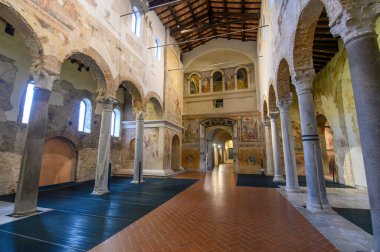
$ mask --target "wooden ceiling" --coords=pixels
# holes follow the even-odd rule
[[[314,35],[313,52],[313,58],[314,66],[316,73],[317,73],[323,69],[339,50],[338,45],[338,38],[334,38],[330,31],[329,22],[326,10],[323,10],[318,22],[316,30]]]
[[[232,39],[246,41],[256,41],[257,37],[257,30],[252,28],[258,27],[260,15],[261,0],[190,0],[186,1],[182,1],[154,9],[156,13],[161,20],[165,27],[170,29],[172,35],[180,45],[182,52],[187,52],[215,38],[207,38],[220,35],[218,38]],[[149,6],[154,7],[174,0],[149,0]],[[246,29],[253,29],[248,31],[241,31]],[[232,33],[234,34],[224,35],[227,33]],[[202,40],[197,40],[201,38],[206,38]]]

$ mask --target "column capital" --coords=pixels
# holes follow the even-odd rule
[[[292,98],[288,99],[286,99],[278,101],[277,104],[278,109],[279,107],[280,112],[286,112],[290,110],[290,107],[293,102]]]
[[[140,111],[136,111],[136,121],[143,121],[146,115],[147,114],[145,110],[138,110]]]
[[[271,120],[277,120],[279,113],[279,111],[272,111],[274,112],[270,112],[269,111],[268,116]]]
[[[307,69],[309,70],[296,71],[292,77],[292,82],[296,88],[297,95],[300,95],[306,93],[311,93],[313,85],[313,82],[315,78],[316,74],[314,69]]]
[[[357,1],[358,3],[351,4],[349,9],[344,9],[331,27],[331,33],[336,37],[340,36],[343,40],[346,45],[358,38],[365,36],[376,36],[375,26],[376,18],[376,9],[380,8],[377,0],[365,0],[361,1]]]
[[[51,91],[53,87],[54,82],[59,80],[59,75],[46,69],[41,66],[37,67],[33,67],[30,72],[34,81],[34,86],[37,88],[45,89]]]
[[[265,119],[264,118],[263,123],[264,127],[270,127],[271,126],[270,121],[271,120]]]

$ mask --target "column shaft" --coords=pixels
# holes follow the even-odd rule
[[[323,165],[316,120],[314,107],[314,103],[311,91],[312,82],[314,78],[314,74],[310,74],[311,79],[303,78],[296,81],[296,85],[298,97],[303,141],[304,158],[306,171],[306,177],[308,193],[307,205],[307,209],[313,212],[329,208],[324,178]]]
[[[281,123],[283,146],[284,159],[286,178],[286,190],[289,192],[299,192],[299,186],[297,172],[295,153],[294,146],[294,141],[292,132],[292,128],[289,111],[291,102],[292,101],[288,100],[284,101],[278,103],[280,110]]]
[[[271,131],[270,122],[266,122],[264,123],[265,137],[266,156],[266,164],[267,168],[266,173],[269,175],[273,175],[273,169],[274,171],[273,162],[273,155],[272,142]]]
[[[273,154],[274,168],[274,179],[272,179],[276,182],[280,181],[284,181],[284,178],[282,172],[281,161],[281,157],[280,144],[278,132],[277,121],[278,113],[271,113],[270,118],[271,118],[270,123],[271,121],[272,139]]]
[[[136,115],[136,130],[135,147],[135,151],[134,170],[134,174],[132,183],[138,183],[139,181],[139,173],[140,175],[140,183],[144,182],[143,179],[143,146],[144,126],[144,117],[143,113],[139,113],[141,114]],[[139,172],[139,168],[141,164],[141,169]]]
[[[49,100],[51,93],[49,90],[35,87],[34,90],[34,94],[26,136],[24,153],[21,165],[13,216],[23,216],[32,214],[37,211],[37,203],[40,173],[45,135],[48,111],[49,104]]]
[[[348,56],[353,88],[354,100],[355,100],[360,137],[362,143],[363,157],[365,168],[368,190],[372,221],[373,231],[374,251],[380,251],[380,171],[379,167],[380,161],[380,115],[379,111],[380,105],[380,56],[379,49],[375,34],[367,34],[366,36],[362,36],[346,44],[346,48]]]
[[[103,108],[102,111],[101,125],[99,137],[98,152],[96,170],[95,185],[92,194],[100,195],[104,194],[109,193],[108,182],[109,164],[109,160],[111,140],[111,131],[112,109],[112,104],[107,108]]]

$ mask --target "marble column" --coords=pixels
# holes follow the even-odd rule
[[[308,192],[307,203],[306,207],[309,211],[314,212],[320,211],[325,209],[329,209],[329,203],[327,197],[324,177],[322,157],[317,128],[316,115],[315,113],[313,97],[311,92],[314,78],[315,77],[314,70],[307,70],[309,71],[296,72],[293,78],[293,84],[295,85],[298,97],[300,116],[303,145],[306,174],[307,188]]]
[[[279,112],[271,112],[267,115],[271,118],[270,119],[272,134],[272,147],[273,151],[274,171],[274,177],[273,181],[276,182],[280,182],[285,181],[285,180],[282,173],[281,160],[280,141],[279,139],[277,121]]]
[[[37,202],[41,167],[47,120],[50,95],[54,81],[59,79],[58,75],[47,71],[41,68],[42,69],[37,69],[31,73],[35,85],[32,105],[27,130],[23,158],[21,164],[16,196],[15,201],[13,216],[18,217],[34,214],[37,210]]]
[[[379,111],[380,105],[380,55],[375,26],[376,18],[375,7],[380,5],[376,0],[357,4],[352,4],[352,9],[344,11],[331,30],[334,35],[340,35],[344,41],[350,68],[351,77],[360,137],[362,144],[363,157],[366,175],[373,231],[373,251],[380,252],[380,171],[379,167],[380,161],[380,115]]]
[[[143,147],[144,127],[144,123],[145,111],[141,111],[136,113],[136,128],[135,149],[134,169],[134,173],[133,180],[131,183],[140,183],[138,182],[143,183],[143,151],[144,151]],[[139,171],[140,163],[141,165],[141,169],[139,173]],[[139,175],[140,174],[140,181],[139,179]]]
[[[113,105],[116,101],[113,98],[107,97],[96,100],[101,105],[102,109],[102,114],[100,132],[99,136],[98,151],[96,168],[95,185],[92,194],[99,195],[109,193],[108,183],[109,171],[109,160],[111,144],[111,125]]]
[[[265,141],[266,159],[266,174],[269,175],[273,175],[273,169],[274,171],[273,162],[273,157],[272,140],[271,133],[270,120],[264,120],[263,125],[264,125],[265,137]]]
[[[287,100],[278,101],[277,106],[280,111],[283,148],[285,169],[286,177],[286,191],[291,192],[300,192],[297,173],[295,153],[294,145],[294,141],[292,131],[292,126],[290,116],[290,107],[292,103],[292,98]]]

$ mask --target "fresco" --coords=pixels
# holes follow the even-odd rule
[[[261,160],[265,161],[264,160],[264,149],[261,147],[251,146],[248,146],[244,147],[240,147],[238,151],[239,165],[239,172],[242,173],[260,173],[261,165]]]
[[[157,127],[152,129],[144,129],[143,145],[144,147],[144,158],[143,156],[144,162],[144,169],[154,169],[156,164],[159,163],[158,152],[158,131]]]
[[[225,85],[225,89],[226,91],[233,90],[235,89],[234,78],[235,77],[231,74],[232,75],[228,75],[230,76],[226,78]]]
[[[190,94],[198,94],[199,92],[200,84],[200,80],[198,75],[194,74],[192,76],[191,74],[190,81]]]
[[[184,126],[184,143],[195,143],[199,141],[199,125],[198,120],[186,120],[182,123],[184,123],[183,128]]]
[[[193,146],[189,147],[183,147],[182,152],[182,166],[190,170],[199,170],[200,158],[200,154],[199,147],[196,147]]]
[[[222,73],[218,71],[213,74],[213,92],[218,92],[223,91],[223,77]]]
[[[209,93],[211,91],[211,87],[210,80],[208,77],[205,77],[202,82],[202,93]]]
[[[238,89],[247,89],[248,87],[248,74],[245,68],[240,68],[237,73],[237,85]]]
[[[241,120],[241,141],[244,142],[252,142],[259,141],[260,119],[259,118],[249,117],[243,117]]]

